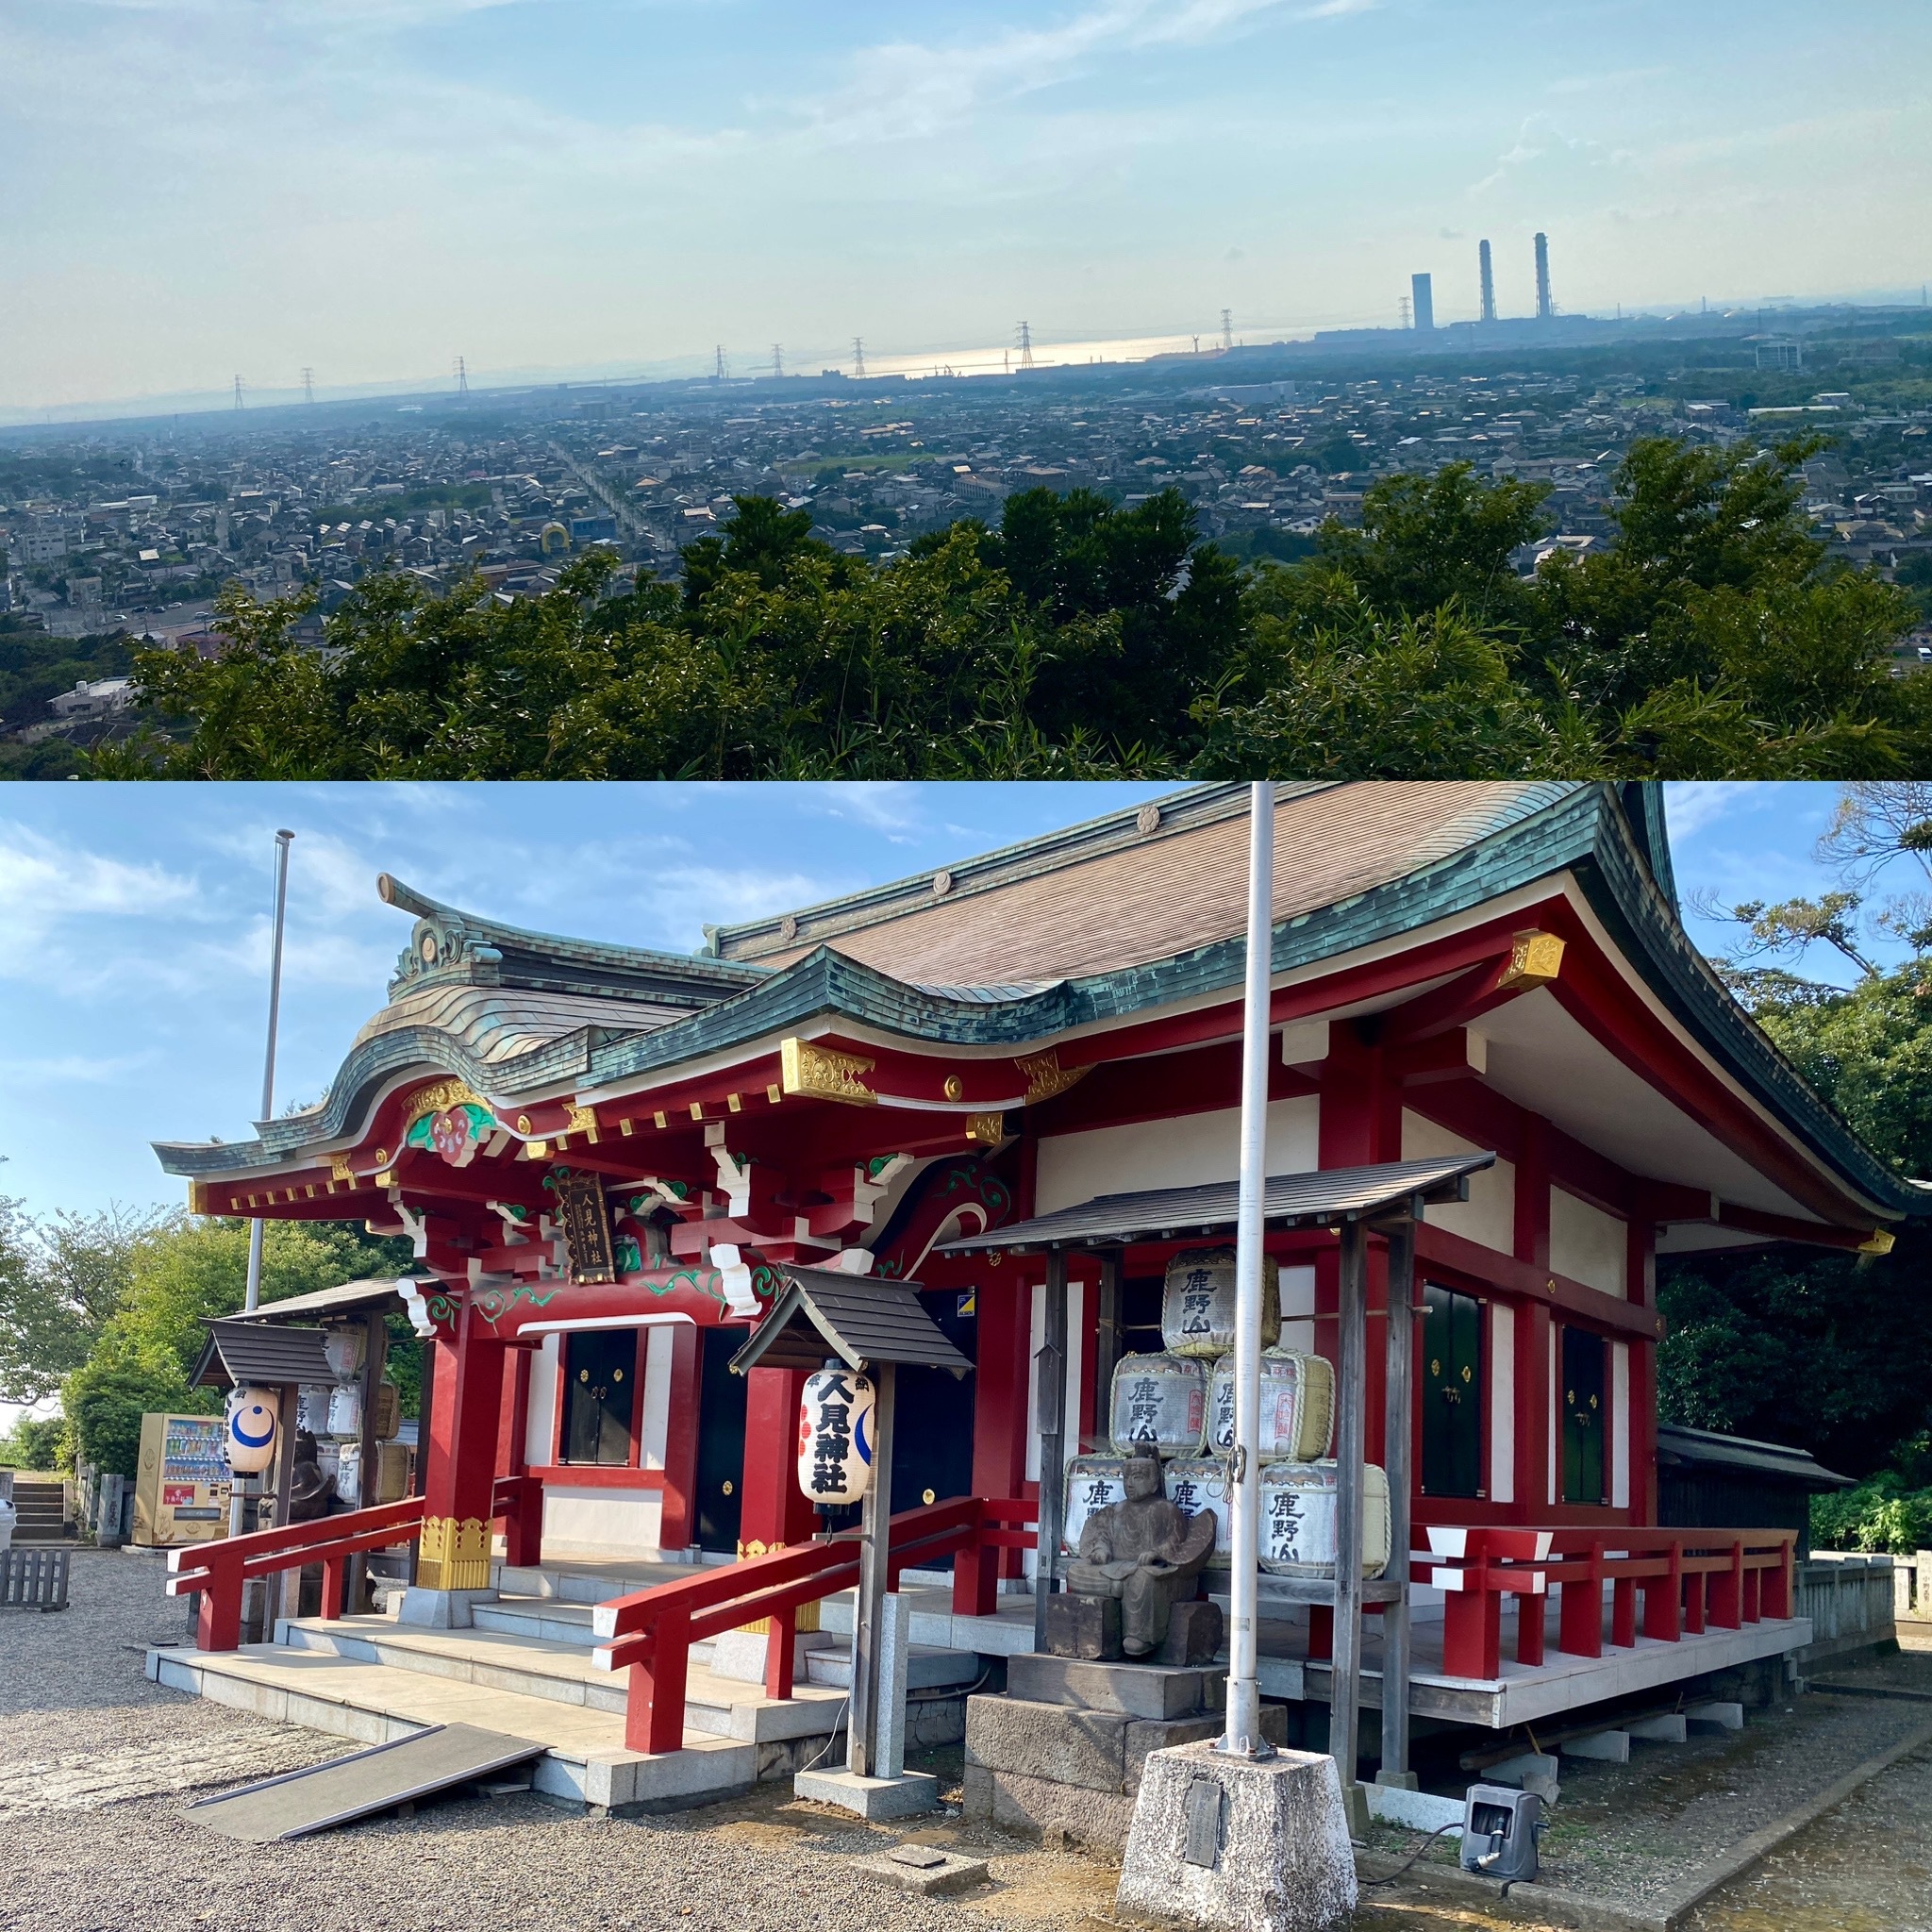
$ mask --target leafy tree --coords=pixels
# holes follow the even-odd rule
[[[58,1417],[42,1418],[22,1413],[8,1435],[0,1438],[0,1466],[36,1472],[58,1470],[65,1438],[65,1424]]]
[[[127,1297],[136,1257],[159,1224],[159,1216],[113,1208],[89,1217],[59,1213],[42,1224],[28,1220],[18,1202],[0,1198],[0,1399],[32,1405],[57,1391],[64,1377],[84,1361]]]

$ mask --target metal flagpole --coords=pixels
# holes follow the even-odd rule
[[[273,926],[270,994],[261,1105],[258,1119],[267,1122],[273,1115],[280,980],[282,966],[289,851],[294,834],[289,829],[276,831],[275,884]],[[263,1222],[258,1218],[252,1221],[244,1308],[251,1312],[258,1307],[263,1243]]]
[[[1252,788],[1237,1238],[1237,1286],[1230,1648],[1225,1732],[1219,1748],[1247,1757],[1270,1757],[1273,1751],[1261,1736],[1257,1673],[1258,1435],[1265,1133],[1268,1099],[1274,803],[1273,783],[1259,780]]]

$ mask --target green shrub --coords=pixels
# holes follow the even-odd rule
[[[1907,1491],[1894,1473],[1887,1472],[1854,1489],[1812,1497],[1811,1528],[1813,1546],[1905,1555],[1932,1543],[1932,1489]]]
[[[191,1398],[183,1376],[135,1359],[107,1360],[96,1358],[73,1373],[63,1388],[62,1398],[72,1458],[77,1463],[91,1464],[102,1472],[132,1476],[137,1474],[142,1414],[204,1407]]]
[[[64,1423],[58,1418],[38,1418],[22,1414],[8,1434],[0,1438],[0,1466],[28,1471],[54,1471],[60,1467],[65,1433]]]

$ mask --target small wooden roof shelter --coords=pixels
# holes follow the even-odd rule
[[[734,1373],[744,1374],[754,1367],[814,1370],[824,1367],[829,1351],[858,1372],[888,1364],[945,1368],[960,1378],[974,1366],[947,1339],[918,1302],[918,1284],[804,1266],[784,1269],[788,1285],[769,1314],[729,1364]]]

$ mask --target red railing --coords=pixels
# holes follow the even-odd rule
[[[420,1531],[425,1510],[423,1497],[410,1497],[309,1522],[265,1529],[171,1552],[166,1593],[175,1596],[199,1592],[195,1648],[205,1651],[229,1651],[239,1648],[242,1590],[244,1582],[316,1563],[322,1566],[321,1616],[331,1621],[341,1616],[348,1558],[412,1540]],[[493,1518],[506,1522],[507,1561],[532,1566],[541,1559],[541,1488],[532,1476],[498,1478],[493,1489]]]
[[[1591,1657],[1602,1656],[1605,1584],[1610,1585],[1610,1647],[1634,1648],[1639,1633],[1638,1595],[1642,1594],[1641,1635],[1663,1641],[1792,1615],[1795,1529],[1626,1528],[1609,1531],[1418,1526],[1429,1548],[1412,1558],[1411,1582],[1444,1590],[1444,1674],[1490,1681],[1500,1674],[1502,1599],[1514,1595],[1518,1606],[1517,1662],[1536,1667],[1545,1657],[1545,1606],[1552,1588],[1561,1591],[1557,1649],[1563,1654]]]
[[[661,1753],[681,1749],[690,1645],[762,1620],[768,1631],[765,1690],[774,1699],[791,1696],[797,1615],[805,1606],[858,1584],[861,1545],[857,1535],[845,1534],[716,1568],[596,1606],[597,1663],[607,1671],[629,1670],[625,1739],[631,1750]],[[988,1614],[994,1608],[1000,1551],[1031,1547],[1038,1507],[1032,1502],[965,1497],[905,1511],[891,1518],[888,1534],[888,1588],[904,1573],[951,1555],[954,1560],[953,1607],[956,1614]]]

